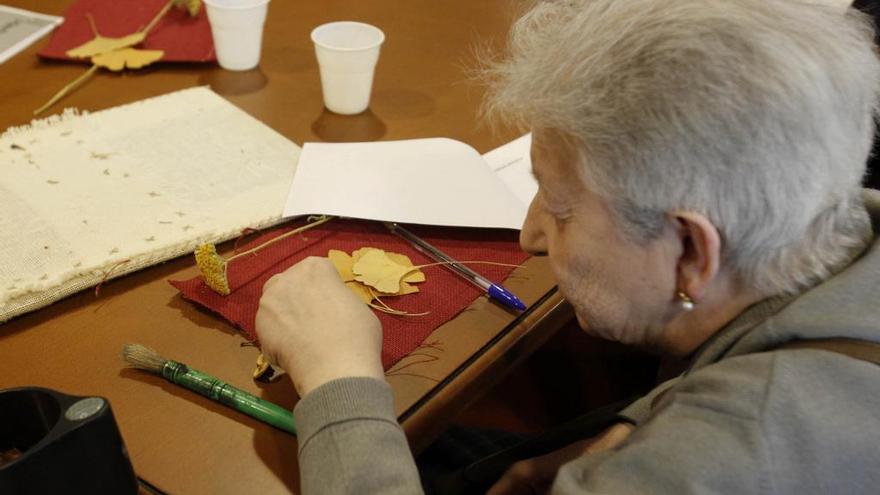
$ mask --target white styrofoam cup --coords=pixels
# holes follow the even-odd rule
[[[327,109],[337,114],[350,115],[360,113],[368,109],[375,68],[385,36],[379,28],[365,23],[346,21],[325,24],[317,27],[311,33],[319,66],[324,103]]]
[[[228,70],[241,71],[253,69],[259,64],[261,49],[263,28],[267,13],[269,0],[203,0],[206,7],[218,62],[221,67]]]

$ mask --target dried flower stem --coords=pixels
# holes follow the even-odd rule
[[[374,290],[370,286],[366,286],[375,301],[377,301],[380,305],[376,305],[371,302],[366,304],[370,307],[384,313],[399,316],[425,316],[431,313],[430,312],[414,313],[408,313],[410,312],[395,309],[386,304]]]
[[[99,67],[97,65],[93,65],[90,69],[70,83],[65,86],[46,103],[42,106],[34,111],[33,116],[38,115],[56,103],[90,78],[96,72]]]
[[[32,113],[35,117],[52,106],[85,82],[96,72],[99,66],[94,64],[85,73],[72,82],[65,86],[46,103]],[[174,0],[169,0],[146,27],[135,32],[143,32],[145,36],[150,32],[161,19],[174,5]],[[99,35],[94,19],[90,13],[86,13],[86,17],[95,36]]]
[[[325,216],[320,218],[320,219],[302,226],[272,239],[244,252],[239,253],[225,260],[227,264],[236,259],[255,252],[264,248],[276,242],[327,222],[334,217],[329,216]]]
[[[169,0],[165,5],[151,21],[142,31],[145,35],[149,33],[167,12],[172,8],[174,4],[174,0]]]

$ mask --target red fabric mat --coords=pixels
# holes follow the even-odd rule
[[[93,33],[85,14],[92,14],[98,31],[102,36],[121,37],[135,32],[148,24],[167,2],[167,0],[78,0],[65,12],[63,24],[56,29],[46,46],[37,55],[52,59],[87,61],[83,59],[70,59],[65,52],[92,39]],[[198,15],[192,18],[182,10],[174,8],[162,18],[139,47],[166,51],[161,61],[182,62],[207,62],[216,60],[210,27],[204,5]]]
[[[185,298],[218,313],[243,331],[251,341],[255,338],[254,321],[264,283],[273,275],[283,271],[307,256],[325,256],[331,248],[349,253],[363,247],[374,247],[407,255],[416,266],[434,262],[414,249],[404,240],[390,233],[380,223],[336,220],[278,242],[250,256],[236,259],[227,267],[231,294],[223,297],[207,287],[200,276],[186,281],[170,281]],[[395,316],[377,312],[383,327],[384,335],[382,359],[386,370],[420,345],[434,329],[452,318],[482,294],[480,290],[442,266],[424,267],[427,281],[418,285],[420,293],[397,297],[382,298],[391,307],[413,313],[431,312],[424,316]],[[521,265],[529,256],[520,249],[515,232],[483,230],[411,227],[415,233],[455,259],[462,261],[477,260]],[[471,268],[497,283],[503,281],[512,271],[513,267],[473,264]],[[238,250],[243,251],[290,230],[291,225],[262,236]]]

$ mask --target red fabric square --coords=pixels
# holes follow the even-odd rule
[[[45,58],[88,62],[88,59],[70,59],[65,52],[94,38],[86,13],[93,16],[99,34],[108,37],[120,37],[131,34],[146,26],[165,5],[168,0],[78,0],[65,12],[64,23],[57,28],[47,44],[37,55]],[[165,50],[162,61],[177,62],[207,62],[215,60],[212,36],[204,5],[197,16],[193,17],[181,9],[173,8],[152,29],[143,43],[138,46],[146,49]]]
[[[229,296],[221,296],[206,286],[201,276],[185,281],[169,281],[186,299],[212,310],[242,330],[249,339],[255,339],[254,321],[263,285],[269,278],[308,256],[325,256],[331,248],[349,253],[363,247],[374,247],[407,255],[416,266],[434,262],[415,249],[406,241],[391,233],[378,222],[335,220],[273,244],[252,255],[237,259],[228,265],[228,276],[231,292]],[[420,293],[382,299],[391,307],[413,313],[430,312],[424,316],[395,316],[377,312],[383,327],[383,366],[388,369],[422,343],[432,331],[459,313],[483,292],[443,266],[424,267],[427,281],[418,285]],[[411,227],[415,233],[454,259],[461,261],[487,261],[519,265],[529,257],[520,249],[515,232],[490,230]],[[496,283],[502,282],[514,267],[480,264],[470,264],[471,268]],[[262,236],[240,249],[244,251],[291,230],[293,226],[287,226]]]

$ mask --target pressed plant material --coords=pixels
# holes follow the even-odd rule
[[[259,354],[256,360],[256,365],[253,374],[253,378],[258,381],[266,383],[274,382],[282,376],[286,374],[286,372],[277,368],[272,366],[268,359],[263,354]]]
[[[431,260],[377,222],[335,219],[300,235],[292,236],[259,253],[230,263],[228,273],[231,293],[224,297],[207,287],[203,277],[198,275],[186,280],[172,282],[185,299],[210,310],[241,330],[247,340],[256,340],[255,319],[263,286],[269,278],[283,272],[309,256],[336,257],[330,250],[341,251],[339,258],[357,259],[358,251],[366,246],[383,249],[386,253],[401,253],[407,255],[414,265],[430,264]],[[420,292],[399,297],[384,295],[373,288],[353,280],[353,274],[339,275],[341,280],[352,280],[350,286],[360,286],[366,298],[373,292],[390,307],[411,313],[431,312],[423,316],[401,316],[385,311],[375,310],[383,328],[382,363],[386,370],[414,350],[438,327],[455,316],[482,293],[443,266],[423,267],[419,269],[427,279],[424,283],[412,283]],[[476,264],[483,275],[492,280],[502,281],[528,256],[520,250],[515,233],[506,231],[473,232],[424,227],[418,233],[457,260],[485,260]],[[269,232],[243,245],[242,251],[259,245],[302,224],[298,223],[277,231]],[[256,352],[244,372],[251,374]],[[381,307],[381,303],[373,298],[372,304]],[[407,367],[402,373],[413,371]]]
[[[67,51],[66,54],[73,58],[88,58],[107,53],[117,50],[134,46],[143,41],[146,37],[146,33],[140,32],[117,38],[101,36],[98,32],[94,24],[93,18],[90,15],[88,18],[92,27],[94,35],[93,39],[77,47]]]
[[[329,221],[333,217],[323,216],[301,227],[292,230],[246,251],[237,254],[227,259],[223,259],[217,252],[214,244],[208,243],[198,246],[194,253],[198,266],[206,284],[210,288],[219,294],[224,295],[230,294],[227,272],[228,265],[235,260],[254,253],[283,239],[300,233]]]
[[[103,67],[112,71],[120,71],[126,68],[131,69],[137,69],[143,67],[161,59],[164,54],[163,50],[147,50],[131,48],[130,47],[99,54],[92,57],[92,61],[96,66]]]
[[[93,39],[66,52],[70,58],[89,58],[93,65],[83,74],[57,92],[48,102],[34,111],[34,115],[38,115],[62,99],[88,80],[96,72],[99,67],[118,72],[126,68],[131,69],[138,69],[161,59],[165,55],[163,50],[141,50],[133,47],[144,41],[150,32],[164,15],[173,7],[186,10],[192,18],[197,15],[201,7],[201,0],[169,0],[148,25],[134,33],[120,37],[107,37],[100,35],[92,15],[86,15],[94,35]]]
[[[400,296],[420,292],[414,284],[426,281],[425,274],[405,255],[371,247],[365,247],[354,251],[351,256],[340,250],[330,250],[327,256],[348,288],[354,292],[364,303],[380,311],[392,314],[414,316],[427,314],[425,313],[412,313],[396,310],[382,301],[381,296]]]

